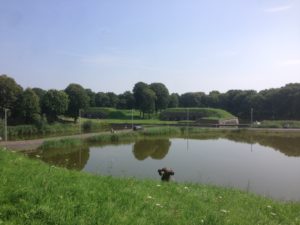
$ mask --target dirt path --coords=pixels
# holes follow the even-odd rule
[[[5,147],[12,150],[19,151],[33,150],[39,148],[37,147],[41,146],[44,141],[53,140],[58,140],[66,138],[79,138],[84,139],[89,137],[96,136],[100,134],[107,134],[111,132],[99,132],[97,133],[89,133],[73,135],[64,136],[54,137],[45,138],[29,140],[16,141],[0,142],[0,146]],[[132,130],[120,130],[122,131],[117,131],[120,132],[128,132]]]

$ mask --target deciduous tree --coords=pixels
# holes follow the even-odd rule
[[[72,117],[74,118],[74,122],[77,122],[77,120],[79,116],[79,110],[83,109],[83,110],[87,108],[89,105],[89,98],[84,89],[81,85],[77,84],[70,84],[65,90],[69,98],[69,104],[68,109],[66,113],[67,115]]]
[[[42,112],[46,114],[48,122],[53,122],[57,120],[58,119],[58,115],[62,115],[66,112],[68,108],[69,100],[68,96],[64,91],[60,91],[52,89],[52,90],[47,91],[42,100]]]

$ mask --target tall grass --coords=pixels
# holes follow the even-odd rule
[[[255,124],[254,127],[263,128],[300,128],[300,121],[286,120],[264,120],[259,124]]]
[[[85,141],[88,143],[113,143],[130,140],[134,141],[140,137],[140,133],[136,132],[123,132],[125,133],[104,134],[102,134],[87,138]]]
[[[260,197],[240,191],[204,185],[169,183],[162,183],[158,181],[127,179],[97,176],[68,170],[47,165],[37,160],[30,160],[21,155],[0,150],[0,224],[13,224],[66,225],[83,224],[87,225],[102,224],[142,225],[157,224],[171,225],[194,224],[222,224],[226,225],[233,224],[251,225],[256,224],[272,225],[279,224],[295,225],[300,223],[300,203],[283,203]]]
[[[41,144],[40,149],[46,150],[47,149],[52,149],[67,148],[71,148],[80,146],[84,144],[84,143],[82,139],[68,138],[64,138],[66,139],[52,140],[44,141],[42,145]]]
[[[156,127],[148,128],[141,132],[143,135],[148,136],[153,136],[170,135],[180,135],[181,133],[181,132],[180,128],[176,127],[169,126],[167,126],[162,127]]]
[[[26,139],[44,137],[56,136],[61,135],[65,135],[78,134],[81,132],[89,133],[90,132],[94,132],[105,131],[109,130],[109,125],[106,123],[98,123],[94,121],[87,121],[81,124],[67,123],[62,123],[44,124],[43,126],[39,127],[38,127],[34,125],[26,125],[8,126],[8,136],[9,140],[16,139]],[[0,126],[0,130],[1,132],[1,128]]]
[[[164,135],[171,136],[180,136],[181,132],[180,128],[174,127],[154,127],[148,128],[142,131],[123,132],[111,133],[104,133],[83,139],[69,138],[54,140],[45,141],[40,148],[44,150],[49,149],[65,148],[69,148],[76,147],[82,145],[95,143],[99,144],[104,143],[116,143],[126,141],[133,141],[143,137],[152,136],[159,136]]]

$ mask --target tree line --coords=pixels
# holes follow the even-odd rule
[[[71,117],[76,121],[79,115],[79,110],[83,110],[89,107],[109,107],[121,109],[136,109],[140,111],[143,118],[147,114],[157,113],[167,108],[184,107],[205,107],[220,108],[225,110],[242,119],[249,120],[251,109],[253,109],[253,116],[255,120],[272,119],[300,119],[300,83],[288,84],[280,88],[274,88],[261,91],[249,90],[230,90],[224,93],[216,91],[212,91],[208,94],[201,92],[188,92],[180,95],[176,93],[170,93],[166,86],[161,83],[155,83],[147,84],[143,82],[139,82],[135,84],[132,91],[127,91],[118,95],[112,92],[94,92],[90,89],[86,89],[78,84],[70,84],[63,90],[49,89],[51,90],[44,90],[40,88],[26,88],[25,90],[12,78],[6,75],[0,75],[0,114],[3,118],[3,109],[7,107],[10,111],[10,124],[33,123],[39,123],[45,119],[50,123],[58,120],[58,115],[65,115]]]

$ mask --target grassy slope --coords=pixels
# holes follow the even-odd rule
[[[259,197],[238,191],[210,186],[169,183],[163,183],[147,180],[139,181],[132,179],[122,179],[89,175],[84,173],[76,172],[50,166],[35,160],[30,160],[21,155],[0,150],[0,224],[62,224],[66,225],[85,224],[148,224],[246,224],[300,224],[300,203],[281,203]]]
[[[263,120],[260,125],[255,124],[254,127],[263,128],[300,128],[300,121],[290,120]]]
[[[169,108],[162,112],[162,114],[167,113],[187,113],[187,109],[190,114],[193,113],[198,113],[203,115],[203,118],[210,119],[226,119],[237,118],[234,116],[226,111],[221,109],[211,108]]]

